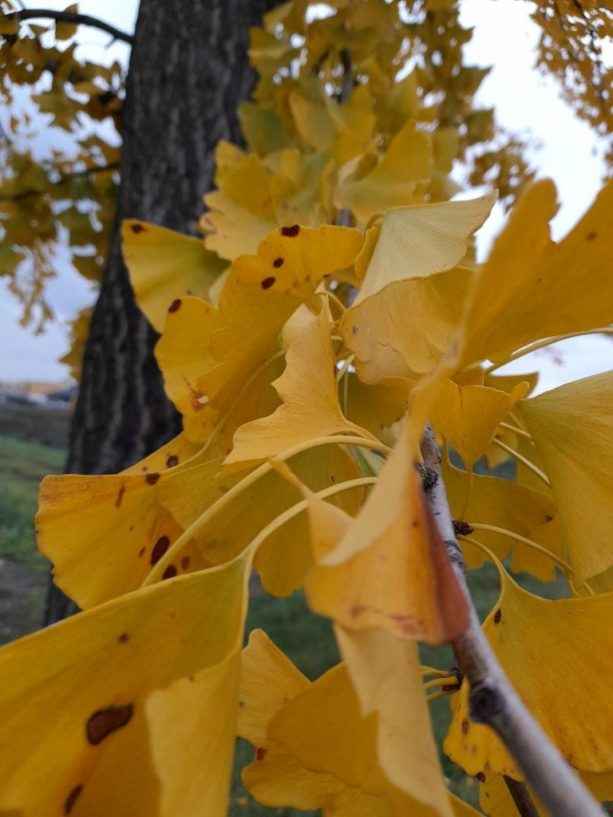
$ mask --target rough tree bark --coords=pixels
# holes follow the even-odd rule
[[[180,430],[178,416],[164,394],[161,376],[152,352],[157,336],[136,305],[121,254],[120,223],[126,217],[142,218],[183,232],[194,232],[202,206],[202,195],[212,187],[215,145],[221,138],[241,142],[236,107],[250,92],[254,78],[247,57],[249,27],[259,23],[264,12],[275,6],[279,0],[141,0],[129,68],[123,117],[123,139],[118,209],[106,266],[86,346],[80,391],[72,423],[66,471],[74,473],[107,473],[119,471],[151,452]],[[74,609],[58,588],[50,584],[45,623],[56,622]]]

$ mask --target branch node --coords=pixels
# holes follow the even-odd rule
[[[504,706],[504,702],[497,687],[493,686],[487,680],[485,681],[476,683],[471,689],[469,699],[471,719],[476,722],[491,725],[492,721],[503,712]]]

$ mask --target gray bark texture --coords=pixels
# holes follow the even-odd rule
[[[214,149],[220,138],[241,143],[236,106],[248,96],[254,81],[247,54],[250,27],[259,23],[264,12],[274,7],[279,0],[141,0],[129,68],[122,125],[123,140],[118,210],[106,266],[86,345],[81,386],[72,424],[66,472],[91,474],[117,472],[145,456],[180,431],[179,417],[165,395],[161,376],[152,351],[158,337],[135,303],[121,251],[120,228],[122,218],[138,218],[184,232],[194,232],[203,207],[202,195],[213,187]],[[48,595],[46,625],[59,620],[76,608],[53,584]]]

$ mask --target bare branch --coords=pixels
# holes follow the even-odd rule
[[[115,171],[119,169],[120,164],[117,162],[104,165],[95,165],[81,170],[63,174],[55,181],[51,183],[51,186],[59,186],[74,179],[88,176],[92,174]],[[26,189],[13,194],[8,195],[0,193],[0,201],[18,201],[33,196],[47,194],[48,188],[43,189]]]
[[[426,492],[429,505],[447,550],[450,561],[466,596],[471,613],[471,621],[467,631],[451,643],[460,670],[470,685],[470,710],[471,718],[492,728],[504,743],[549,813],[558,817],[606,817],[604,813],[529,712],[506,677],[483,632],[465,581],[463,555],[456,538],[441,472],[441,458],[432,428],[427,428],[422,441],[422,453],[425,467],[436,473],[438,477]],[[528,791],[521,793],[527,808]],[[526,810],[522,813],[527,817],[531,812]]]
[[[97,28],[109,34],[118,40],[122,41],[131,45],[134,40],[133,36],[100,19],[87,14],[76,13],[47,9],[24,9],[4,15],[4,19],[16,19],[23,21],[30,19],[50,19],[59,22],[79,24]]]

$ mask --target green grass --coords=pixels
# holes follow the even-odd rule
[[[33,442],[28,442],[4,435],[0,437],[0,505],[0,558],[8,558],[19,562],[33,569],[44,569],[47,563],[36,551],[34,545],[34,529],[33,520],[36,509],[38,487],[41,477],[48,473],[58,473],[62,468],[65,456],[64,451]]]

